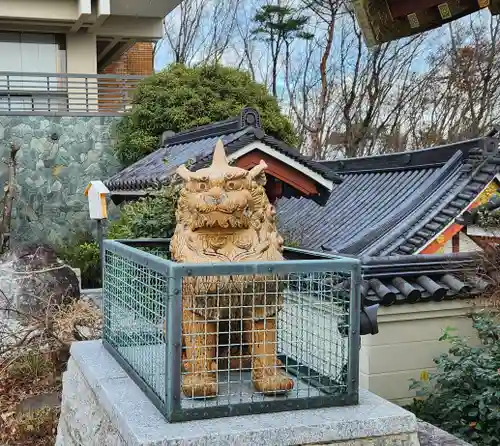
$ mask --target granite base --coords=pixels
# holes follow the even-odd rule
[[[143,393],[104,348],[99,340],[73,343],[67,371],[63,374],[63,397],[56,446],[126,446],[206,446],[210,445],[239,446],[301,446],[318,444],[327,445],[364,446],[418,446],[417,421],[413,414],[365,390],[360,390],[360,404],[356,406],[306,410],[176,423],[168,423]]]

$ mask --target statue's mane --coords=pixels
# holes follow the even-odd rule
[[[231,237],[227,238],[225,242],[244,250],[238,254],[239,261],[264,260],[282,260],[283,240],[278,233],[274,208],[270,203],[263,186],[254,181],[250,190],[254,203],[254,207],[249,216],[250,222],[250,228],[232,231]],[[173,256],[177,261],[187,261],[196,263],[217,260],[212,253],[208,258],[203,252],[207,245],[223,237],[215,231],[211,233],[206,231],[198,232],[189,230],[192,220],[198,216],[190,210],[187,205],[188,200],[195,197],[196,193],[183,188],[180,193],[176,212],[177,226],[172,240]],[[228,260],[220,256],[220,261]],[[247,250],[245,247],[249,241],[249,246]]]

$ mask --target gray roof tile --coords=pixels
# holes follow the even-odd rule
[[[124,169],[106,181],[107,186],[112,190],[136,190],[144,188],[157,187],[168,182],[169,179],[180,165],[188,163],[191,159],[194,162],[199,159],[211,155],[218,140],[221,139],[225,145],[244,135],[247,130],[242,130],[237,132],[225,135],[221,135],[200,139],[196,141],[167,146],[159,149],[130,166]]]
[[[362,259],[363,282],[361,288],[362,297],[365,305],[379,304],[385,306],[401,304],[460,299],[475,297],[490,291],[493,284],[478,276],[479,257],[475,252],[449,255],[395,255],[387,257],[366,257]]]
[[[173,176],[177,167],[192,160],[191,169],[197,169],[210,162],[213,150],[218,139],[222,139],[228,155],[255,141],[261,141],[324,177],[335,182],[340,182],[340,177],[327,167],[304,156],[278,139],[264,133],[260,128],[260,118],[255,110],[249,109],[244,109],[239,117],[192,129],[173,136],[167,139],[165,147],[159,149],[108,179],[105,183],[111,191],[133,191],[156,188],[168,183]]]
[[[498,140],[491,138],[484,138],[457,144],[419,151],[361,159],[346,160],[323,163],[342,176],[343,182],[335,188],[324,208],[305,198],[282,198],[277,203],[278,216],[282,228],[296,237],[302,247],[314,250],[324,249],[352,255],[379,255],[414,254],[460,214],[463,210],[500,170],[500,166],[494,162],[498,154]]]

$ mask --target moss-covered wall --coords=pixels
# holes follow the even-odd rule
[[[112,153],[114,127],[119,117],[72,116],[64,117],[24,116],[0,116],[0,158],[5,161],[9,155],[9,147],[11,142],[19,144],[21,149],[17,157],[18,165],[16,198],[12,224],[13,240],[17,242],[40,242],[58,245],[71,238],[78,232],[92,228],[89,220],[87,200],[83,193],[86,186],[90,180],[105,179],[117,172],[121,168]],[[7,166],[3,162],[0,166],[0,184],[5,184],[7,177]]]

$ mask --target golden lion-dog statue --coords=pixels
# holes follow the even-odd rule
[[[229,368],[251,368],[252,383],[256,390],[264,394],[284,393],[294,388],[294,381],[285,374],[277,357],[277,314],[283,304],[283,291],[276,277],[234,275],[230,276],[188,277],[183,278],[182,301],[183,366],[185,373],[182,385],[183,392],[187,397],[198,398],[214,397],[218,394],[217,370],[221,368],[221,345],[225,345]],[[191,173],[183,164],[176,172],[185,181],[178,202],[176,213],[177,224],[171,243],[172,260],[185,263],[234,262],[256,261],[283,261],[283,240],[277,231],[274,207],[270,203],[264,189],[266,180],[264,170],[268,167],[263,160],[249,171],[228,164],[222,141],[218,140],[215,148],[211,166]]]

